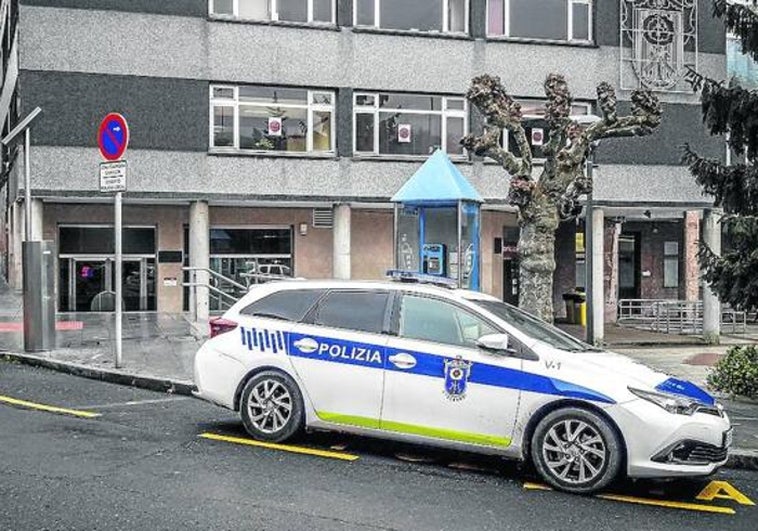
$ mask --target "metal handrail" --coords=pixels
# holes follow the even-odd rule
[[[698,334],[703,332],[703,304],[702,300],[688,301],[669,299],[619,299],[618,304],[618,324],[623,325],[648,329],[659,332],[686,334]],[[719,322],[722,326],[731,325],[732,333],[746,333],[746,316],[745,312],[732,309],[723,305]],[[739,326],[740,332],[736,331]]]
[[[231,278],[225,276],[212,269],[204,267],[198,267],[184,266],[181,270],[190,272],[191,274],[198,271],[207,272],[211,277],[228,283],[237,288],[247,291],[249,288]]]

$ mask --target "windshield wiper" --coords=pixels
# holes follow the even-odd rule
[[[263,312],[255,312],[249,315],[252,315],[250,316],[268,318],[282,320],[289,320],[284,317],[280,315],[271,313]]]

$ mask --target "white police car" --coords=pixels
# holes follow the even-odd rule
[[[710,395],[689,382],[671,378],[620,355],[599,351],[507,304],[484,294],[407,282],[293,281],[258,285],[211,325],[211,338],[196,352],[194,373],[198,397],[240,412],[245,428],[255,439],[282,442],[304,429],[341,431],[443,446],[531,461],[543,479],[558,489],[582,493],[600,490],[621,473],[634,477],[706,476],[725,463],[731,438],[730,420]]]

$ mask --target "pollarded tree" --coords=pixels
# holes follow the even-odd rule
[[[483,134],[465,136],[461,142],[468,150],[496,161],[511,175],[508,202],[518,208],[521,232],[518,247],[520,259],[520,306],[550,323],[553,318],[553,289],[555,234],[561,220],[573,219],[581,210],[580,199],[593,188],[585,170],[587,158],[593,143],[602,139],[649,135],[661,122],[661,110],[659,100],[649,91],[632,92],[632,114],[625,116],[618,116],[615,90],[607,82],[597,86],[597,107],[601,119],[584,128],[571,116],[572,100],[565,77],[553,73],[547,77],[544,86],[546,96],[545,115],[549,130],[547,143],[543,147],[545,161],[539,176],[535,175],[531,148],[522,123],[521,106],[506,91],[498,77],[485,75],[474,78],[466,97],[482,114],[484,122]],[[518,154],[502,148],[501,137],[507,130],[517,142]]]
[[[730,248],[718,257],[707,246],[701,245],[700,258],[705,270],[704,278],[722,302],[726,302],[739,309],[750,310],[758,308],[758,168],[755,163],[758,156],[758,91],[744,89],[737,83],[727,84],[704,77],[691,70],[688,77],[694,89],[701,91],[702,109],[705,123],[712,135],[729,134],[729,144],[734,153],[745,154],[738,163],[726,166],[716,159],[704,159],[687,146],[684,159],[702,189],[714,197],[715,206],[723,209],[725,216],[721,219],[730,236]],[[714,16],[723,19],[728,29],[740,39],[743,51],[758,61],[758,9],[753,1],[742,2],[743,5],[721,0],[714,0]]]

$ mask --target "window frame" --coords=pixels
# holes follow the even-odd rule
[[[352,122],[353,152],[356,157],[410,158],[427,157],[432,154],[417,154],[411,155],[384,153],[380,153],[380,112],[396,112],[406,114],[431,115],[439,115],[441,119],[441,143],[440,147],[452,160],[466,160],[468,156],[467,150],[463,149],[462,153],[448,153],[446,144],[447,134],[447,124],[448,118],[463,118],[464,136],[468,134],[470,125],[468,100],[463,96],[458,96],[435,94],[407,93],[385,91],[385,92],[362,91],[356,90],[353,94],[352,106],[353,112]],[[379,106],[380,96],[384,94],[401,94],[411,96],[429,96],[442,98],[440,111],[384,107]],[[357,114],[373,114],[373,151],[361,151],[357,149]],[[374,105],[357,105],[357,98],[366,96],[374,98]],[[463,109],[448,109],[448,100],[459,100],[463,102]]]
[[[489,32],[490,24],[490,15],[489,4],[491,0],[487,0],[485,5],[486,13],[486,21],[485,26],[487,39],[502,39],[562,43],[590,44],[594,43],[594,16],[593,9],[595,0],[565,0],[568,8],[566,24],[567,28],[567,39],[556,39],[512,36],[511,19],[511,0],[503,0],[503,9],[504,13],[503,28],[504,30],[502,34],[492,34]],[[574,39],[573,8],[575,4],[588,5],[588,18],[587,39]]]
[[[210,16],[222,19],[230,19],[247,21],[268,22],[280,22],[296,24],[336,25],[337,0],[330,0],[331,4],[331,21],[325,21],[313,20],[313,4],[314,0],[303,0],[307,5],[307,21],[303,22],[301,21],[279,20],[278,4],[279,0],[266,0],[271,14],[271,19],[265,19],[243,18],[239,16],[239,4],[240,0],[232,0],[232,15],[215,13],[215,0],[208,0],[209,4],[208,7]]]
[[[593,112],[593,105],[591,102],[579,101],[572,101],[571,105],[573,110],[574,107],[582,107],[586,109],[586,114],[579,115],[577,114],[571,114],[571,116],[582,116],[591,115]],[[510,148],[508,137],[508,131],[504,129],[501,139],[501,146],[510,153],[513,153]],[[543,104],[547,101],[537,98],[515,98],[517,102],[523,105],[526,103],[538,103]],[[524,114],[522,117],[522,126],[524,125],[524,121],[531,120],[544,119],[544,115]],[[536,162],[542,162],[547,159],[543,157],[534,157],[534,154],[532,159]],[[545,138],[545,142],[547,144],[548,136],[546,133]],[[530,142],[531,148],[531,139],[527,138]]]
[[[409,32],[413,33],[417,32],[428,33],[440,33],[458,35],[468,35],[470,31],[471,5],[471,0],[464,0],[465,4],[464,31],[453,31],[449,29],[450,25],[449,14],[450,0],[438,0],[442,2],[442,15],[441,28],[438,30],[420,30],[406,29],[384,28],[381,25],[381,0],[373,0],[374,4],[374,23],[370,25],[358,23],[358,0],[353,0],[353,26],[359,28],[374,28],[380,30],[390,31]]]
[[[663,288],[669,288],[674,289],[679,288],[681,283],[680,278],[681,274],[680,259],[680,242],[677,240],[664,240],[663,259],[663,280],[662,278]],[[669,263],[673,263],[676,267],[676,278],[674,283],[668,282],[666,265]],[[669,252],[668,248],[670,244],[676,244],[676,252]]]
[[[290,155],[317,155],[336,156],[336,91],[327,89],[317,89],[260,85],[209,84],[209,151],[216,153],[240,153]],[[241,149],[239,139],[239,126],[240,122],[239,107],[270,107],[271,103],[239,102],[239,88],[250,86],[266,88],[292,88],[306,91],[306,102],[302,104],[278,104],[281,108],[306,109],[307,125],[306,147],[305,151],[285,151],[258,149]],[[233,111],[233,146],[215,146],[215,124],[214,120],[216,107],[231,107]],[[313,146],[313,128],[315,112],[330,112],[330,143],[329,150],[322,150],[314,151]],[[313,103],[314,96],[320,94],[329,94],[331,98],[331,105]],[[233,98],[214,97],[215,89],[233,89]]]

